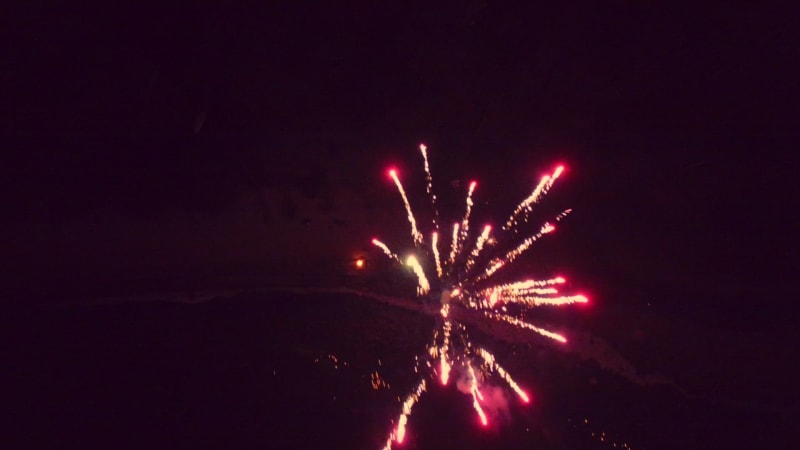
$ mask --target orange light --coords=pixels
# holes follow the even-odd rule
[[[359,269],[363,269],[365,266],[365,260],[361,258],[355,260],[355,267]]]

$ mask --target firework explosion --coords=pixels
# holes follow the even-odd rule
[[[439,215],[433,190],[426,145],[420,145],[426,177],[426,190],[433,208],[433,230],[427,243],[419,229],[408,198],[396,170],[389,170],[389,176],[393,180],[402,199],[410,226],[414,254],[402,258],[377,238],[372,241],[387,257],[409,268],[417,278],[417,295],[434,299],[441,304],[431,343],[427,349],[427,366],[432,368],[431,378],[436,378],[443,385],[447,385],[454,370],[467,380],[463,391],[468,391],[474,408],[482,425],[487,427],[488,419],[483,407],[483,399],[480,383],[494,373],[503,379],[523,403],[530,403],[530,397],[488,350],[468,341],[466,326],[452,318],[451,308],[456,308],[533,332],[563,344],[568,341],[564,336],[535,325],[512,313],[506,306],[515,305],[512,309],[523,312],[531,308],[548,305],[553,306],[588,302],[584,295],[559,295],[558,287],[567,281],[561,277],[546,279],[531,279],[499,284],[493,282],[494,275],[524,253],[541,237],[556,230],[554,223],[546,222],[536,232],[513,245],[506,252],[498,251],[498,239],[492,236],[492,226],[486,225],[478,236],[470,236],[470,219],[473,203],[472,197],[477,185],[474,181],[470,183],[466,197],[466,208],[462,219],[453,225],[449,252],[440,253]],[[526,223],[533,206],[543,198],[565,169],[560,165],[549,175],[545,175],[527,198],[518,204],[501,229],[503,235],[518,236],[520,223]],[[389,450],[394,443],[400,444],[404,440],[408,418],[428,386],[424,376],[404,401],[399,417],[383,448]],[[562,220],[571,210],[567,210],[554,217],[553,222]]]

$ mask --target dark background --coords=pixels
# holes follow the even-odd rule
[[[333,255],[343,259],[387,227],[380,219],[402,217],[396,194],[383,175],[388,163],[400,164],[413,202],[425,206],[417,143],[428,143],[439,196],[460,198],[464,188],[452,189],[451,180],[480,179],[485,217],[502,217],[558,161],[570,168],[551,205],[576,209],[558,246],[577,273],[668,292],[673,301],[689,290],[706,298],[686,306],[697,312],[763,314],[784,318],[796,294],[795,182],[798,84],[794,61],[798,40],[787,9],[742,6],[526,5],[475,1],[428,4],[357,2],[343,6],[290,2],[248,7],[205,3],[194,7],[49,3],[14,7],[3,19],[3,150],[0,164],[4,265],[8,287],[37,288],[46,277],[67,285],[92,285],[107,280],[153,278],[261,267],[274,259],[312,262]],[[312,219],[343,245],[317,252],[302,234]],[[450,215],[458,215],[463,205],[453,202]]]
[[[798,35],[791,7],[604,4],[519,4],[478,0],[461,2],[265,2],[250,6],[204,3],[191,6],[49,2],[5,7],[0,20],[2,107],[0,119],[0,258],[2,302],[15,310],[88,298],[149,292],[276,283],[312,285],[347,281],[348,265],[355,255],[374,255],[368,244],[375,232],[400,249],[407,238],[401,203],[384,173],[390,163],[399,167],[412,200],[421,211],[426,202],[417,144],[427,142],[445,215],[460,215],[466,181],[478,178],[475,219],[499,221],[558,162],[569,170],[542,206],[545,213],[575,208],[561,230],[541,244],[539,267],[564,269],[602,306],[638,308],[665,317],[783,343],[778,354],[794,347],[797,287],[797,199]]]

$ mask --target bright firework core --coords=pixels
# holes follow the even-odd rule
[[[501,250],[498,238],[492,237],[492,227],[486,224],[478,235],[470,234],[470,218],[477,181],[470,182],[466,195],[464,215],[453,224],[449,247],[440,252],[439,217],[425,145],[420,145],[426,176],[426,189],[433,211],[432,233],[428,242],[420,231],[410,203],[397,171],[391,168],[388,173],[400,195],[408,218],[413,253],[402,258],[377,238],[371,241],[388,257],[406,267],[417,278],[417,296],[439,309],[439,317],[425,356],[430,378],[436,378],[442,386],[448,385],[454,372],[460,376],[459,389],[472,397],[472,404],[481,424],[488,427],[489,420],[483,407],[482,383],[493,375],[503,380],[524,404],[532,400],[488,350],[469,341],[466,326],[453,318],[454,307],[461,314],[471,314],[533,332],[562,344],[568,342],[564,336],[529,322],[523,315],[532,308],[557,306],[589,302],[584,295],[560,295],[558,288],[567,281],[561,277],[523,280],[500,284],[493,282],[495,273],[507,266],[528,250],[539,239],[555,230],[554,222],[562,220],[571,210],[564,211],[532,232],[525,239],[512,241]],[[547,193],[564,171],[564,166],[557,166],[551,174],[544,176],[530,194],[514,210],[501,229],[504,237],[516,238],[533,208]],[[396,427],[382,448],[389,450],[393,443],[403,443],[407,422],[413,408],[428,386],[424,376],[415,388],[405,399]],[[505,306],[513,304],[520,315],[510,314]]]

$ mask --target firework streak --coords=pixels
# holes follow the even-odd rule
[[[585,296],[577,294],[561,295],[558,288],[567,281],[561,277],[522,280],[513,282],[494,283],[495,274],[529,250],[536,241],[555,230],[555,223],[560,221],[572,210],[566,210],[521,239],[515,237],[525,232],[520,228],[527,223],[531,210],[547,193],[564,171],[564,166],[557,166],[552,173],[542,177],[531,193],[517,206],[501,228],[502,238],[508,237],[510,243],[502,245],[492,234],[492,227],[486,224],[479,235],[471,235],[469,224],[477,182],[470,182],[467,193],[464,216],[453,224],[450,247],[446,257],[440,256],[439,215],[436,205],[426,145],[420,145],[426,177],[426,191],[433,209],[431,239],[426,243],[419,229],[407,195],[397,170],[388,171],[401,197],[411,229],[413,253],[401,258],[377,238],[372,241],[386,256],[412,272],[417,280],[417,294],[426,301],[441,305],[432,341],[427,350],[428,365],[432,369],[404,399],[399,417],[383,448],[387,450],[402,443],[405,437],[407,424],[413,408],[427,389],[426,378],[435,378],[442,385],[447,385],[454,376],[466,381],[462,390],[472,397],[472,404],[481,425],[488,426],[489,420],[483,406],[482,382],[494,374],[508,385],[523,403],[529,403],[532,399],[486,348],[472,344],[468,339],[466,326],[452,317],[451,307],[534,333],[560,344],[566,344],[567,339],[562,335],[531,323],[523,315],[533,308],[561,306],[589,302]]]

